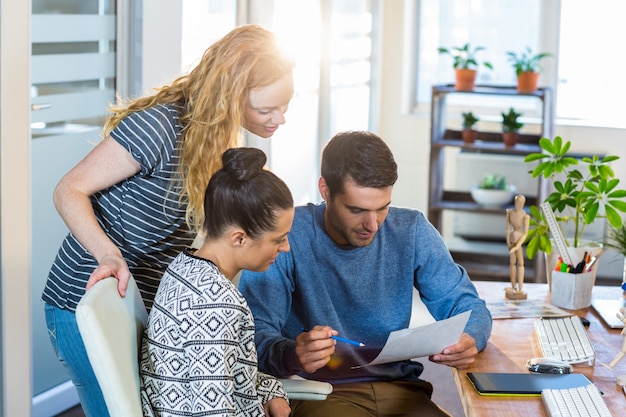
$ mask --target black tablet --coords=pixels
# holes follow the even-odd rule
[[[541,374],[519,373],[494,373],[470,372],[466,375],[480,395],[519,395],[540,396],[543,389],[555,389],[574,388],[588,385],[592,383],[582,374]]]

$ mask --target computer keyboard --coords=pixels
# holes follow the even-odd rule
[[[534,322],[535,331],[544,357],[555,358],[573,364],[593,366],[595,362],[595,352],[590,340],[580,319],[577,315],[565,317],[542,318]]]
[[[593,416],[602,417],[612,417],[612,416],[599,391],[595,385],[591,384],[583,387],[566,389],[546,389],[542,391],[542,398],[550,417],[568,417],[572,416],[583,417]]]

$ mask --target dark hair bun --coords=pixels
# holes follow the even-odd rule
[[[267,158],[264,152],[256,148],[241,147],[227,150],[222,157],[223,166],[211,178],[205,192],[204,207],[205,218],[203,227],[209,238],[217,238],[230,226],[236,226],[242,228],[251,239],[258,239],[265,231],[276,230],[279,210],[293,209],[293,198],[287,185],[273,173],[265,168]]]
[[[257,175],[259,171],[263,170],[267,160],[265,153],[258,148],[232,148],[227,150],[222,156],[223,168],[227,173],[238,180],[247,180]]]

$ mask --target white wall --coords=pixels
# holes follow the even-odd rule
[[[428,186],[429,137],[430,119],[409,114],[404,102],[404,89],[411,87],[404,84],[406,60],[402,53],[405,49],[404,30],[404,1],[387,1],[382,3],[383,9],[383,23],[381,93],[381,100],[379,104],[379,134],[391,147],[399,167],[399,180],[394,188],[393,201],[394,205],[413,207],[426,212],[427,206]]]
[[[172,79],[180,74],[182,56],[181,51],[182,29],[182,0],[150,0],[143,1],[142,62],[142,78],[143,90],[147,92],[156,87],[169,83]]]

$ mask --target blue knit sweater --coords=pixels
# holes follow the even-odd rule
[[[484,349],[491,332],[491,316],[464,269],[454,262],[439,233],[418,210],[392,207],[371,245],[363,247],[345,247],[335,244],[325,232],[323,216],[325,204],[311,204],[297,208],[292,229],[289,235],[290,252],[281,254],[266,273],[243,272],[239,288],[247,300],[255,318],[256,336],[260,370],[277,376],[300,375],[306,378],[340,383],[381,380],[418,380],[424,366],[417,362],[407,361],[355,369],[350,367],[368,362],[380,352],[390,332],[408,327],[410,318],[413,286],[418,290],[423,301],[435,319],[441,320],[469,310],[473,311],[465,331],[475,339],[479,350]],[[336,353],[327,366],[310,375],[302,371],[295,356],[295,337],[305,328],[311,328],[316,325],[328,325],[338,331],[339,335],[366,343],[364,348],[341,343],[336,344]]]

